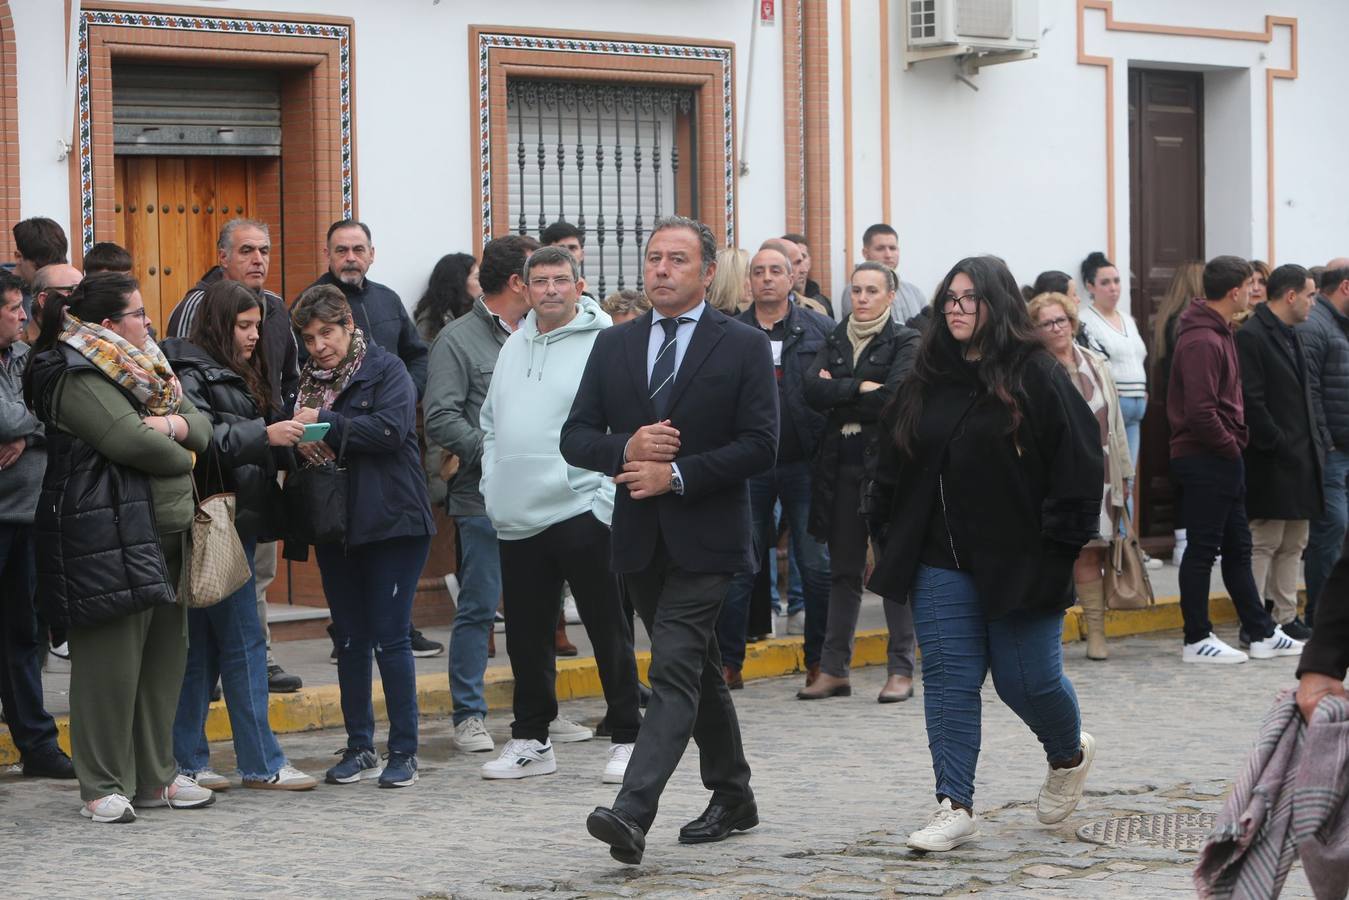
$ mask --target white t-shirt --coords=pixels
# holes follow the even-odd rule
[[[1083,326],[1108,355],[1111,372],[1121,397],[1145,398],[1147,394],[1146,347],[1132,316],[1123,310],[1116,309],[1124,325],[1123,331],[1119,330],[1091,305],[1083,305]]]

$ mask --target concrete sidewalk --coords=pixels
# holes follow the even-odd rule
[[[331,643],[326,639],[278,642],[272,647],[277,660],[287,671],[301,676],[305,685],[299,693],[271,695],[269,719],[277,734],[342,727],[336,667],[330,661]],[[1182,624],[1177,593],[1177,569],[1169,565],[1149,573],[1159,602],[1153,608],[1135,611],[1111,611],[1107,617],[1107,635],[1119,637],[1179,629]],[[801,636],[784,636],[750,645],[742,675],[748,680],[778,677],[804,671]],[[575,658],[558,660],[557,692],[559,700],[603,696],[585,628],[574,624],[567,629],[580,654]],[[854,666],[885,664],[887,634],[880,597],[867,593],[862,604],[854,655]],[[420,711],[425,716],[448,715],[452,709],[448,683],[448,657],[444,655],[417,660]],[[57,718],[63,746],[68,746],[69,663],[52,657],[44,677],[44,692],[48,710]],[[497,658],[490,660],[485,679],[489,708],[510,710],[513,683],[503,634],[497,632]],[[1234,611],[1222,590],[1220,578],[1215,567],[1211,598],[1211,613],[1215,624],[1235,621]],[[230,728],[224,702],[213,703],[206,727],[210,741],[229,740]],[[1065,617],[1064,642],[1077,642],[1085,639],[1079,611],[1075,608]],[[649,659],[649,641],[643,628],[637,628],[638,669],[644,679]],[[0,766],[19,761],[7,730],[0,730]],[[383,701],[377,666],[374,670],[376,716],[383,721]],[[448,646],[449,627],[424,629],[427,636]]]

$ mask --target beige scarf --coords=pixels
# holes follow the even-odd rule
[[[854,315],[849,315],[846,327],[847,335],[853,350],[853,370],[855,374],[865,350],[874,337],[882,331],[890,317],[889,307],[885,307],[877,317],[869,321],[861,321]],[[848,422],[841,426],[841,433],[845,436],[861,433],[860,423]]]

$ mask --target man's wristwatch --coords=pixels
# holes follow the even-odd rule
[[[671,473],[669,485],[671,492],[682,495],[684,491],[684,484],[681,476],[678,470],[675,466],[671,465]]]

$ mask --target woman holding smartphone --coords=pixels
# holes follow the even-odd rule
[[[346,539],[314,547],[335,630],[341,703],[348,739],[340,761],[325,774],[328,784],[353,783],[378,773],[380,787],[406,787],[417,781],[418,714],[414,663],[409,635],[413,599],[434,529],[416,434],[416,389],[400,358],[365,340],[341,291],[332,285],[315,285],[301,294],[291,314],[309,357],[302,370],[295,420],[303,425],[320,424],[330,426],[321,440],[300,442],[298,452],[302,465],[323,465],[335,458],[348,472]],[[389,722],[387,762],[381,772],[375,752],[371,678],[371,652],[380,669]]]
[[[211,420],[211,446],[197,458],[194,475],[200,497],[228,491],[236,495],[235,526],[251,567],[257,541],[275,539],[277,471],[273,450],[296,445],[304,427],[273,410],[260,330],[265,311],[260,297],[238,282],[223,279],[207,288],[188,339],[165,340],[164,350],[192,403]],[[188,661],[174,724],[174,753],[180,772],[213,792],[230,788],[230,780],[212,769],[204,727],[213,687],[219,677],[227,705],[238,766],[245,789],[309,790],[317,780],[289,765],[269,724],[266,643],[257,611],[256,581],[251,577],[240,589],[210,608],[188,610]]]

